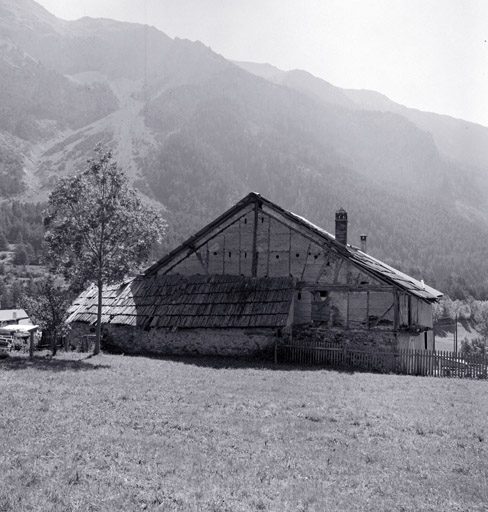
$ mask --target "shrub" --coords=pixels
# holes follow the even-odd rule
[[[487,347],[488,343],[487,338],[483,337],[477,337],[469,340],[465,337],[461,345],[461,353],[464,357],[464,355],[486,355],[488,351],[487,352]]]

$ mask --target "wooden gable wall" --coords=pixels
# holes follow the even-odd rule
[[[198,240],[194,247],[190,247],[158,270],[159,275],[175,273],[183,275],[210,274],[244,275],[251,277],[295,277],[299,282],[324,285],[380,285],[380,282],[364,272],[335,251],[321,236],[312,233],[307,228],[282,217],[268,207],[257,208],[251,203]]]
[[[383,329],[390,330],[413,325],[431,326],[431,309],[430,305],[400,292],[394,287],[383,282],[363,270],[337,251],[334,244],[307,227],[287,217],[266,204],[259,205],[253,202],[235,212],[196,240],[193,246],[188,246],[158,270],[158,274],[179,274],[183,275],[208,274],[242,275],[250,277],[296,277],[297,285],[294,300],[294,324],[310,323],[355,329]]]

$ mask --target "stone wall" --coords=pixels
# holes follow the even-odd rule
[[[293,326],[293,341],[298,343],[302,340],[308,341],[315,340],[332,343],[336,343],[347,346],[347,348],[361,350],[373,348],[378,351],[387,352],[398,350],[398,340],[395,332],[379,330],[357,330],[323,327],[305,326]]]
[[[173,332],[166,329],[152,329],[147,331],[129,326],[108,324],[103,327],[104,334],[102,344],[123,353],[137,354],[180,355],[186,354],[201,355],[246,356],[273,352],[275,340],[276,329],[179,329]],[[71,323],[70,343],[78,348],[82,345],[84,335],[93,334],[92,327],[86,323]]]

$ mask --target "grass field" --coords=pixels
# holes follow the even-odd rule
[[[142,511],[488,511],[488,386],[487,382],[341,372],[329,370],[227,362],[209,359],[164,360],[106,355],[83,359],[81,354],[61,355],[54,359],[13,357],[0,361],[0,511]]]

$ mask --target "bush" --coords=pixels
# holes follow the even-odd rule
[[[479,355],[486,356],[488,351],[487,349],[488,342],[485,337],[477,337],[469,340],[465,337],[461,345],[461,353],[463,356],[474,355]]]

